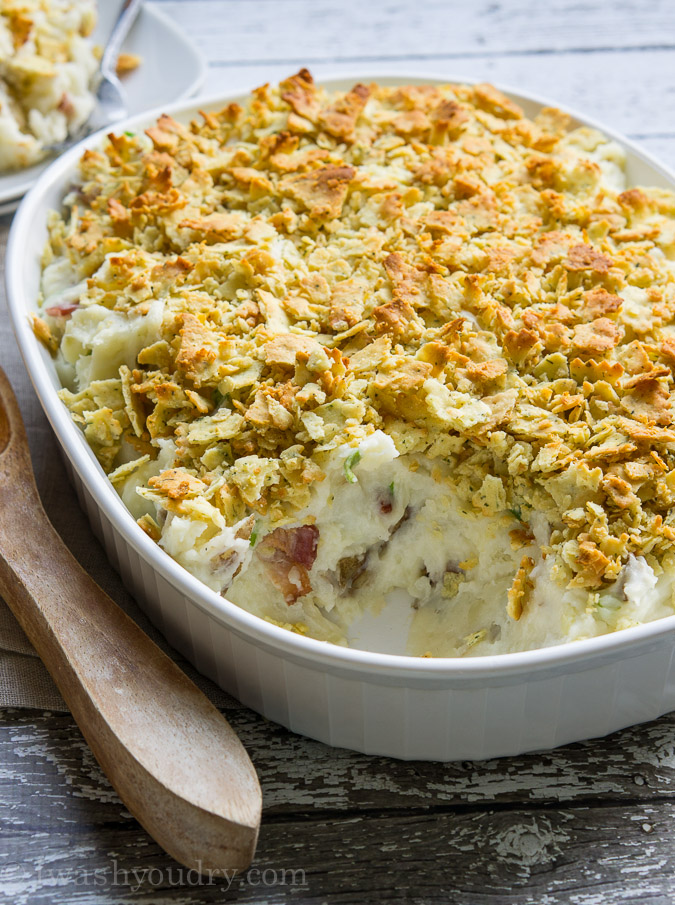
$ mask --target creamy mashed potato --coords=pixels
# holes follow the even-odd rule
[[[92,44],[87,38],[95,25],[95,3],[91,0],[0,0],[0,171],[25,167],[42,159],[47,146],[60,142],[87,120],[94,106],[90,84],[98,63]]]
[[[602,634],[674,613],[675,435],[672,426],[675,355],[675,197],[662,189],[626,188],[621,148],[593,129],[569,129],[566,115],[547,108],[533,120],[491,86],[355,86],[347,93],[326,94],[304,69],[278,86],[258,88],[245,107],[233,104],[186,127],[165,116],[143,135],[124,134],[82,157],[80,184],[50,220],[36,333],[55,355],[64,386],[61,396],[139,525],[171,556],[216,592],[290,630],[344,645],[364,614],[388,613],[386,602],[402,595],[409,613],[408,654],[470,656],[529,649]]]

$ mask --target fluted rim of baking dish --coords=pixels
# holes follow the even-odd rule
[[[322,664],[329,671],[353,674],[358,673],[425,685],[434,680],[504,680],[517,674],[528,675],[583,663],[588,669],[599,660],[616,659],[634,649],[633,656],[675,632],[675,615],[595,637],[532,650],[468,658],[426,658],[380,653],[336,645],[290,632],[251,613],[214,592],[175,561],[142,531],[106,476],[82,434],[59,399],[50,376],[47,355],[34,336],[27,314],[35,308],[35,299],[29,297],[21,275],[30,232],[35,228],[36,214],[40,229],[46,229],[44,212],[39,211],[45,194],[60,183],[66,189],[66,178],[85,149],[96,146],[103,140],[105,129],[81,141],[47,168],[22,202],[12,223],[6,254],[6,284],[9,313],[24,363],[42,406],[60,444],[101,511],[144,561],[202,610],[243,637],[299,662]],[[354,72],[318,78],[319,84],[338,90],[365,79],[375,79],[382,84],[413,83],[450,83],[477,84],[477,79],[411,70],[393,72],[365,66]],[[116,124],[115,131],[150,126],[161,113],[192,117],[202,110],[241,100],[245,95],[239,92],[231,94],[216,93],[202,98],[185,100],[140,114]],[[620,133],[565,105],[561,107],[579,124],[596,128],[622,145],[626,151],[658,173],[675,190],[675,173]],[[502,83],[496,86],[519,104],[541,107],[562,105],[532,93],[524,94]]]

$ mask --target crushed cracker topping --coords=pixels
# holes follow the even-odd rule
[[[176,506],[203,495],[231,526],[251,510],[282,526],[307,504],[310,485],[322,480],[325,454],[343,443],[354,445],[379,428],[391,436],[400,452],[446,459],[466,507],[475,513],[536,510],[545,516],[553,533],[544,554],[555,558],[560,579],[569,587],[602,588],[613,582],[631,555],[664,558],[675,539],[675,386],[675,272],[672,265],[675,195],[660,189],[617,190],[604,179],[603,164],[616,158],[617,147],[590,128],[569,131],[565,114],[545,109],[533,120],[491,85],[401,86],[357,85],[347,93],[326,94],[305,68],[276,87],[262,85],[244,107],[234,103],[186,126],[165,115],[143,136],[111,136],[103,149],[83,154],[80,187],[51,221],[46,263],[63,258],[81,289],[76,308],[35,322],[36,333],[78,369],[75,390],[61,394],[108,470],[119,468],[125,445],[153,457],[166,437],[176,442],[176,461],[145,488]],[[131,357],[115,361],[116,378],[89,381],[76,342],[78,322],[103,310],[127,320],[139,342]],[[531,590],[532,558],[524,556],[509,593],[508,612],[519,620]],[[267,552],[291,598],[307,576],[286,575],[286,535]],[[511,532],[515,548],[529,542],[528,529]]]

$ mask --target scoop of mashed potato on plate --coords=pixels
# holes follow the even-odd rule
[[[0,0],[0,171],[19,169],[38,162],[46,155],[48,146],[64,140],[88,119],[95,102],[91,84],[98,65],[97,52],[90,39],[96,20],[96,4],[87,0]]]

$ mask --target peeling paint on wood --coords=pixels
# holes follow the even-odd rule
[[[446,903],[461,890],[461,903],[573,903],[666,902],[675,884],[675,853],[669,840],[675,821],[675,715],[609,737],[547,753],[482,763],[436,764],[399,762],[347,752],[294,736],[233,702],[226,714],[253,755],[264,793],[263,826],[255,869],[280,877],[282,870],[304,872],[304,884],[261,887],[244,880],[236,882],[236,901],[256,903],[290,901],[363,905],[363,901]],[[142,831],[120,803],[97,766],[69,715],[13,710],[0,714],[0,811],[3,815],[0,888],[14,905],[52,902],[56,885],[62,902],[135,902],[208,903],[222,900],[222,888],[172,883],[170,869],[179,869]]]

